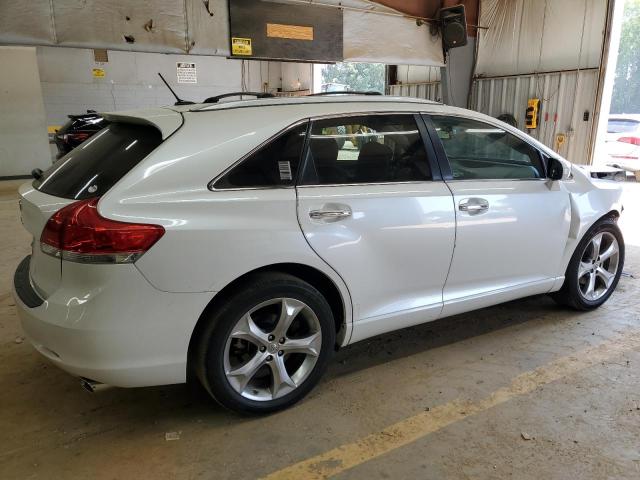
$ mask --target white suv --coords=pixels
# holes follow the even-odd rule
[[[616,221],[622,210],[617,183],[591,179],[540,143],[508,125],[478,113],[414,99],[364,96],[234,101],[105,114],[111,125],[56,162],[44,175],[20,189],[23,226],[34,236],[33,253],[20,264],[15,275],[16,302],[25,333],[38,351],[55,364],[79,377],[90,390],[99,384],[127,387],[179,383],[196,377],[220,404],[245,412],[269,412],[295,403],[317,383],[336,348],[382,333],[530,295],[552,293],[561,302],[585,311],[603,304],[615,288],[623,267],[624,243]]]

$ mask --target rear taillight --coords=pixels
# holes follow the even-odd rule
[[[54,214],[48,221],[42,233],[40,241],[41,250],[46,254],[67,260],[84,263],[131,263],[135,261],[162,237],[165,232],[164,228],[158,225],[131,223],[115,221],[100,216],[97,209],[98,198],[94,198],[76,202],[66,206]]]
[[[632,144],[637,146],[640,145],[640,138],[638,137],[621,137],[616,141],[620,142]]]
[[[82,142],[89,138],[90,134],[88,133],[71,133],[66,135],[68,140],[72,140],[78,142]]]

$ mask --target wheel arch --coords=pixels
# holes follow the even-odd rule
[[[573,239],[570,237],[563,258],[561,274],[562,280],[557,282],[552,289],[552,291],[559,290],[564,283],[564,277],[572,257],[583,238],[597,225],[605,219],[612,219],[617,222],[617,221],[620,216],[622,209],[613,208],[604,214],[594,218],[590,223],[582,226]]]
[[[277,272],[290,274],[312,285],[321,292],[329,304],[333,313],[336,330],[336,348],[344,344],[349,332],[349,311],[351,307],[350,300],[343,295],[334,281],[325,273],[314,267],[298,263],[278,263],[260,267],[245,273],[227,284],[213,296],[199,317],[193,330],[189,341],[187,359],[187,378],[193,371],[193,358],[200,333],[206,325],[206,319],[211,311],[226,301],[232,293],[242,286],[250,275],[257,273],[270,272]]]

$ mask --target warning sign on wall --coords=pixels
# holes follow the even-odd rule
[[[187,62],[177,62],[177,82],[182,83],[197,84],[196,64]]]
[[[232,55],[252,55],[252,41],[250,38],[246,38],[232,37],[231,41],[232,51]]]
[[[93,68],[92,70],[92,74],[94,78],[104,78],[105,76],[105,70],[102,68]]]

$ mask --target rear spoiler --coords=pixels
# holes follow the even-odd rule
[[[148,108],[150,109],[100,113],[102,117],[111,122],[116,122],[129,123],[153,126],[161,132],[163,140],[169,136],[182,126],[183,120],[182,114],[173,110],[166,108]]]
[[[67,115],[67,117],[73,120],[81,119],[86,118],[93,118],[100,117],[100,114],[92,111],[87,113],[79,114],[71,114]]]

